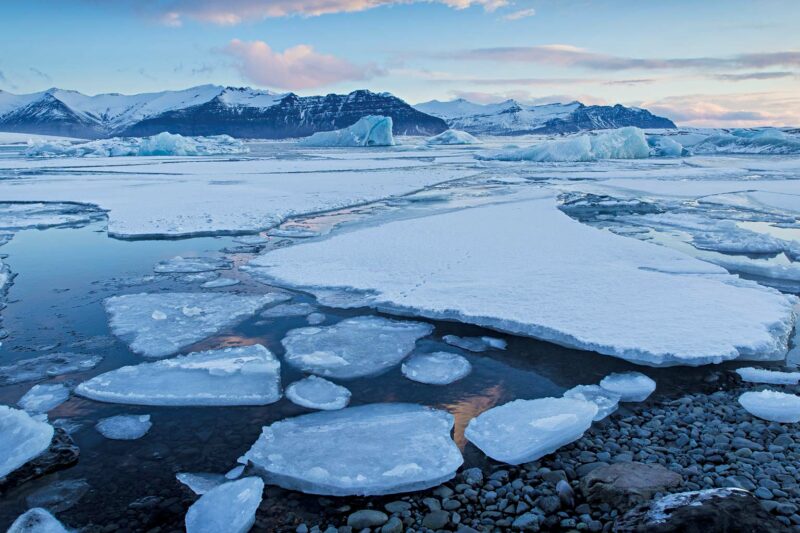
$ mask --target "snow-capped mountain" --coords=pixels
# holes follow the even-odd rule
[[[390,94],[362,90],[343,95],[301,97],[291,93],[279,94],[264,90],[206,85],[183,90],[131,95],[103,94],[92,96],[55,88],[37,93],[18,95],[0,91],[0,131],[7,131],[90,138],[155,134],[165,131],[187,135],[207,135],[226,134],[236,137],[267,138],[283,138],[309,135],[318,131],[325,131],[349,126],[365,115],[376,114],[393,117],[395,134],[432,135],[446,130],[448,125],[443,120],[416,110],[406,103]]]
[[[568,133],[591,130],[617,128],[628,126],[636,126],[642,128],[676,128],[671,120],[654,115],[643,109],[626,107],[621,105],[609,106],[587,106],[579,102],[573,102],[565,104],[525,105],[513,100],[490,104],[478,104],[462,99],[445,102],[434,100],[413,106],[420,111],[444,119],[451,128],[462,130],[479,135],[504,135]]]

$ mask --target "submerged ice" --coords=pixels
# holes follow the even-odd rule
[[[313,147],[357,147],[380,146],[391,146],[395,144],[392,132],[393,122],[391,117],[369,115],[361,118],[354,124],[346,128],[327,132],[317,132],[309,137],[300,140],[301,145]]]
[[[472,366],[464,356],[447,352],[426,353],[414,354],[403,363],[401,369],[404,376],[410,380],[422,383],[436,385],[447,385],[465,377],[471,372]]]
[[[131,156],[200,156],[248,153],[249,149],[243,142],[226,135],[189,137],[163,132],[149,137],[130,137],[105,139],[76,143],[65,141],[35,141],[30,144],[24,154],[30,157],[108,157]]]
[[[60,383],[58,384],[38,384],[32,387],[19,401],[18,405],[28,412],[33,413],[45,413],[64,403],[68,398],[70,393],[69,388]]]
[[[54,428],[49,424],[33,418],[24,411],[0,405],[0,454],[0,480],[4,477],[40,454],[49,447],[54,434]]]
[[[336,384],[323,378],[312,375],[291,384],[286,388],[286,395],[288,399],[297,405],[312,409],[329,410],[333,410],[342,409],[348,405],[352,393],[345,387]]]
[[[89,370],[93,368],[102,360],[102,356],[63,352],[57,352],[19,361],[10,365],[0,367],[0,384],[11,384],[39,380],[50,377]]]
[[[506,341],[500,339],[487,336],[477,337],[461,337],[454,335],[444,335],[443,340],[448,344],[473,352],[482,352],[490,350],[505,350],[507,346]]]
[[[70,533],[59,520],[54,517],[50,512],[42,508],[37,507],[29,510],[17,518],[9,528],[6,533]]]

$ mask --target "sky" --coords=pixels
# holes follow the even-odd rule
[[[578,100],[587,104],[622,104],[644,107],[681,125],[743,127],[763,125],[800,125],[800,1],[794,0],[261,0],[1,0],[0,5],[0,90],[16,93],[35,92],[56,86],[89,94],[152,92],[208,84],[257,87],[303,95],[347,92],[361,88],[392,93],[412,103],[461,97],[478,102],[497,102],[511,97],[528,104]]]

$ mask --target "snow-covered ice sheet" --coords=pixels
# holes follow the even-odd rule
[[[49,377],[84,371],[93,368],[102,360],[102,356],[65,352],[57,352],[15,362],[9,365],[0,367],[0,384],[11,384],[32,381],[37,381]]]
[[[111,297],[104,302],[110,317],[110,326],[114,334],[129,343],[132,350],[146,357],[161,357],[170,355],[189,345],[209,337],[255,313],[263,306],[285,299],[285,295],[277,293],[249,296],[240,296],[221,292],[211,293],[141,293]]]
[[[164,132],[148,137],[132,137],[103,139],[76,143],[62,140],[31,140],[24,154],[30,157],[113,157],[136,156],[202,156],[236,154],[244,154],[249,152],[249,148],[240,140],[224,135],[205,137],[193,137]]]
[[[797,385],[800,381],[800,372],[786,372],[750,367],[735,369],[744,382],[769,384],[792,385]]]
[[[361,118],[354,124],[346,128],[324,132],[317,132],[310,136],[299,141],[300,145],[311,147],[359,147],[382,146],[393,146],[395,142],[392,134],[393,122],[391,117],[369,115]]]
[[[593,403],[597,406],[598,410],[594,418],[595,421],[602,420],[617,410],[621,396],[614,392],[605,389],[597,385],[579,385],[566,391],[563,395],[566,398],[571,398],[586,401]]]
[[[150,419],[150,415],[117,415],[100,420],[95,427],[105,438],[116,440],[135,440],[141,438],[149,431],[152,426]]]
[[[412,355],[402,364],[401,370],[404,376],[411,380],[426,384],[441,385],[446,385],[464,378],[471,372],[472,367],[468,360],[460,355],[448,352],[436,352],[432,353],[421,353]]]
[[[186,533],[247,533],[254,524],[256,511],[261,502],[264,488],[264,481],[257,477],[249,477],[222,484],[210,490],[201,496],[188,510],[185,519]]]
[[[323,378],[312,375],[291,384],[286,388],[286,395],[289,400],[298,405],[312,409],[329,410],[344,409],[350,401],[351,393],[347,388],[336,384]]]
[[[449,129],[439,134],[431,137],[426,140],[426,144],[431,145],[462,145],[479,144],[483,142],[465,131]]]
[[[175,257],[161,261],[154,266],[154,272],[159,273],[200,273],[232,268],[232,262],[226,258],[206,257],[187,257],[177,256]]]
[[[494,460],[510,464],[519,464],[536,460],[580,438],[590,426],[598,410],[594,403],[582,400],[569,398],[543,398],[534,400],[516,400],[488,410],[470,421],[465,431],[466,438]]]
[[[55,430],[50,424],[34,419],[24,411],[0,405],[0,454],[0,479],[39,455],[49,447]]]
[[[457,320],[537,338],[580,349],[595,351],[647,365],[700,365],[734,359],[783,359],[794,320],[792,307],[796,299],[728,274],[724,269],[667,248],[602,231],[577,222],[558,210],[550,191],[519,193],[519,200],[351,230],[322,240],[267,252],[250,263],[251,268],[274,283],[300,288],[323,298],[335,291],[361,296],[361,304],[434,318]]]
[[[331,326],[298,328],[288,332],[281,342],[286,349],[285,362],[303,371],[333,378],[346,379],[377,375],[399,364],[414,348],[417,340],[428,335],[433,331],[433,327],[424,323],[408,321],[398,321],[372,316],[362,316],[344,320]]]
[[[500,339],[487,336],[477,337],[461,337],[454,335],[444,335],[443,340],[448,344],[473,352],[484,352],[490,350],[505,350],[507,345],[506,341]]]
[[[176,473],[176,479],[180,482],[185,485],[196,494],[202,495],[214,488],[226,482],[226,478],[223,474],[205,473]]]
[[[39,384],[35,385],[19,400],[18,405],[26,411],[30,413],[45,413],[64,403],[68,398],[70,393],[69,388],[63,384],[59,383],[57,384]]]
[[[338,496],[355,495],[380,495],[414,491],[436,486],[452,478],[464,460],[451,437],[454,418],[446,412],[411,404],[383,403],[309,414],[277,422],[264,428],[260,437],[242,459],[250,462],[263,472],[268,482],[290,489],[315,494]]]
[[[770,421],[782,423],[795,423],[800,422],[800,396],[771,390],[763,390],[761,391],[752,391],[743,393],[739,398],[739,403],[751,414],[757,417]]]
[[[76,394],[100,401],[129,404],[177,406],[266,405],[274,402],[281,398],[280,379],[280,361],[262,345],[256,344],[248,346],[198,352],[159,361],[124,367],[102,374],[80,384],[76,389]]]
[[[30,509],[16,519],[6,533],[71,533],[67,528],[48,511],[39,507]]]
[[[611,374],[603,378],[600,383],[600,387],[610,392],[619,396],[619,401],[624,402],[642,402],[654,392],[656,388],[656,382],[644,374],[637,372],[624,372]]]

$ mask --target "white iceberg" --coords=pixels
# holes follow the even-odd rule
[[[749,367],[736,369],[736,373],[746,382],[768,384],[791,385],[797,385],[800,381],[800,372],[785,372]]]
[[[417,340],[430,334],[433,329],[430,325],[418,322],[391,320],[374,316],[363,316],[344,320],[331,326],[298,328],[288,332],[281,342],[286,350],[285,361],[295,367],[305,372],[341,379],[350,379],[360,377],[377,375],[400,363],[414,348]]]
[[[566,391],[563,395],[566,398],[571,398],[590,402],[595,404],[598,409],[597,413],[594,418],[595,421],[602,420],[617,410],[621,397],[619,394],[605,389],[597,385],[579,385]]]
[[[654,392],[656,388],[656,382],[644,374],[637,372],[627,372],[623,373],[614,373],[607,376],[600,381],[600,387],[612,393],[619,395],[621,402],[642,402]]]
[[[37,381],[45,378],[89,370],[94,367],[102,360],[102,356],[63,352],[59,352],[22,360],[7,366],[0,367],[0,384],[11,384],[32,381]]]
[[[435,352],[433,353],[412,355],[401,365],[401,371],[406,378],[417,382],[436,385],[446,385],[466,377],[472,370],[471,364],[464,356],[447,352]]]
[[[196,494],[202,495],[227,481],[225,476],[221,474],[207,473],[178,473],[175,478],[180,482],[185,485]]]
[[[800,396],[771,390],[763,390],[761,391],[752,391],[743,393],[739,398],[739,402],[746,411],[759,418],[770,421],[782,423],[795,423],[800,422]]]
[[[580,438],[591,425],[598,409],[594,403],[570,398],[543,398],[532,400],[516,400],[488,410],[470,421],[465,431],[466,438],[494,460],[514,465],[537,460]]]
[[[0,454],[0,480],[4,477],[48,449],[54,434],[54,429],[50,424],[34,419],[24,411],[0,405]]]
[[[391,117],[369,115],[361,118],[354,124],[346,128],[333,131],[315,133],[309,137],[299,140],[300,145],[313,147],[356,147],[379,146],[391,146],[395,144],[392,133],[393,123]]]
[[[130,344],[131,350],[146,357],[161,357],[173,354],[182,348],[209,337],[253,314],[263,306],[285,299],[285,295],[274,293],[252,296],[240,296],[222,292],[209,293],[148,293],[130,294],[108,298],[104,303],[110,316],[110,326],[114,334]]]
[[[141,438],[149,431],[152,426],[150,419],[150,415],[118,415],[102,419],[96,424],[95,428],[106,438],[116,440],[135,440]]]
[[[203,137],[185,137],[181,135],[163,132],[150,137],[137,137],[115,138],[76,143],[65,141],[36,141],[30,142],[25,152],[27,157],[109,157],[132,156],[200,156],[249,153],[249,149],[243,142],[226,135]]]
[[[9,528],[6,533],[70,533],[70,530],[66,529],[61,522],[56,519],[51,513],[42,508],[32,508],[17,518]]]
[[[285,488],[315,494],[336,496],[359,495],[381,495],[415,491],[436,486],[453,478],[463,459],[451,436],[454,420],[449,413],[418,405],[388,403],[374,404],[309,414],[277,422],[264,428],[260,437],[242,459],[250,462],[264,474],[267,481]]]
[[[289,400],[298,405],[312,409],[329,410],[344,409],[350,401],[351,393],[346,387],[341,386],[319,377],[312,375],[291,384],[286,389],[286,395]]]
[[[507,346],[506,341],[500,339],[487,336],[477,337],[461,337],[454,335],[444,335],[443,340],[448,344],[473,352],[482,352],[490,350],[505,350]]]
[[[248,477],[222,484],[210,490],[201,496],[188,510],[185,519],[186,533],[247,533],[252,527],[255,521],[255,513],[263,498],[264,481],[257,477]]]
[[[316,308],[312,305],[307,303],[296,303],[292,304],[280,304],[262,311],[259,315],[264,318],[280,318],[289,317],[306,316],[314,312]]]
[[[464,131],[451,129],[445,131],[426,140],[426,144],[431,145],[459,145],[480,144],[483,142],[472,135]]]
[[[161,261],[155,265],[153,270],[157,273],[200,273],[232,268],[232,261],[223,258],[211,257],[187,257],[177,256],[170,259]]]
[[[208,406],[265,405],[276,402],[281,397],[280,380],[280,361],[262,345],[252,345],[199,352],[155,362],[123,367],[97,376],[79,385],[75,390],[76,394],[98,401],[142,405],[165,406]]]
[[[69,388],[60,383],[58,384],[39,384],[34,386],[19,400],[18,405],[26,411],[30,413],[45,413],[64,403],[68,398],[70,393]]]

